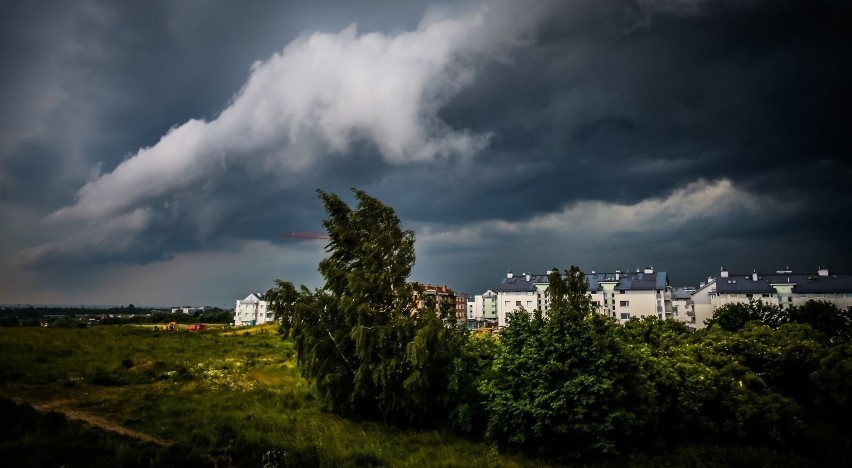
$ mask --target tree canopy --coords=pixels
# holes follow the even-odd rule
[[[358,203],[354,209],[336,195],[318,191],[328,216],[323,223],[330,239],[326,249],[328,256],[320,262],[319,269],[325,281],[323,286],[312,292],[303,287],[298,294],[290,282],[278,281],[269,294],[273,299],[271,306],[281,317],[283,333],[294,338],[303,375],[314,381],[324,403],[333,411],[364,417],[376,417],[404,424],[434,422],[448,416],[450,376],[459,345],[459,330],[447,328],[433,310],[415,311],[414,288],[407,280],[415,260],[413,232],[403,229],[393,209],[360,190],[352,190]]]

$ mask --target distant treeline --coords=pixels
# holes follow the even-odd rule
[[[165,310],[141,310],[131,305],[124,307],[117,307],[101,309],[58,307],[52,307],[4,308],[0,309],[0,326],[39,326],[46,323],[50,326],[85,326],[93,324],[159,324],[173,322],[183,324],[200,322],[209,323],[233,323],[233,311],[219,308],[208,309],[202,312],[196,312],[191,314],[175,313]]]

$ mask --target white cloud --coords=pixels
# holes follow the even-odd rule
[[[743,215],[758,218],[774,216],[779,213],[795,211],[798,207],[793,203],[784,205],[770,198],[753,194],[736,186],[728,178],[709,182],[701,179],[676,190],[666,197],[645,199],[634,204],[620,204],[597,201],[579,201],[566,206],[560,211],[513,222],[501,220],[482,221],[467,226],[448,228],[425,228],[417,232],[418,244],[423,246],[438,245],[474,245],[494,236],[548,235],[560,238],[572,238],[578,236],[588,236],[597,240],[630,232],[658,232],[677,229],[696,224]]]
[[[298,38],[268,60],[255,63],[246,84],[217,118],[211,121],[190,120],[167,133],[154,146],[141,149],[110,172],[86,183],[79,191],[74,204],[52,213],[51,220],[83,219],[96,221],[152,204],[160,197],[178,195],[206,178],[221,177],[229,165],[257,165],[280,172],[282,184],[326,158],[346,153],[355,142],[366,141],[374,144],[385,161],[394,165],[452,157],[467,158],[487,146],[490,134],[452,128],[440,119],[437,111],[456,92],[472,80],[476,59],[497,54],[500,48],[520,42],[533,23],[534,9],[521,13],[509,3],[497,2],[452,18],[432,10],[415,30],[390,34],[376,32],[359,34],[355,24],[335,34],[315,33]]]

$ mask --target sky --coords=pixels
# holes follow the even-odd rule
[[[472,295],[497,285],[507,271],[539,273],[575,265],[590,273],[651,266],[668,273],[672,286],[696,285],[724,267],[735,273],[778,269],[852,271],[850,126],[852,63],[844,45],[852,44],[852,6],[845,0],[732,0],[418,1],[208,1],[36,1],[0,4],[0,263],[0,304],[61,304],[232,305],[234,300],[271,287],[277,278],[314,288],[323,284],[317,269],[326,242],[280,237],[281,232],[320,232],[325,214],[315,190],[336,193],[353,203],[351,188],[361,189],[395,209],[404,227],[415,232],[417,260],[410,280],[449,286]]]

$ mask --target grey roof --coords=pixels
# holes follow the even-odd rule
[[[535,291],[535,284],[544,284],[548,283],[547,275],[530,275],[530,279],[528,282],[525,275],[516,275],[511,278],[504,277],[499,286],[492,289],[496,292],[520,292]]]
[[[635,273],[604,273],[586,274],[586,278],[589,283],[589,292],[600,292],[602,282],[618,282],[614,289],[619,290],[662,290],[668,286],[667,272],[658,272],[650,273],[639,272]],[[529,275],[531,280],[527,281],[525,275],[516,275],[511,278],[504,277],[499,286],[492,289],[497,292],[520,292],[535,291],[535,284],[548,284],[548,275]]]
[[[716,292],[721,294],[736,293],[764,293],[771,294],[775,292],[771,284],[794,284],[793,292],[800,294],[814,293],[818,294],[831,293],[852,293],[852,274],[831,274],[823,277],[817,274],[799,273],[778,273],[764,274],[758,273],[756,282],[751,274],[729,274],[727,278],[721,277],[716,279]]]
[[[660,290],[665,289],[668,285],[668,277],[666,272],[656,272],[650,273],[639,272],[635,273],[605,273],[587,274],[586,276],[589,283],[589,289],[592,293],[602,290],[601,283],[618,281],[618,284],[613,288],[616,290]],[[618,280],[615,279],[618,275]]]
[[[696,289],[695,288],[677,287],[672,292],[672,298],[676,300],[687,300],[691,298]]]

